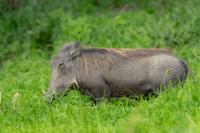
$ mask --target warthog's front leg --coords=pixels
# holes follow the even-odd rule
[[[93,88],[91,94],[92,92],[92,98],[95,104],[99,103],[102,99],[108,99],[108,101],[111,96],[111,91],[107,85],[105,84],[100,84],[102,85],[98,85],[94,87]]]

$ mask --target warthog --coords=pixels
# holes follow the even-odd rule
[[[164,86],[174,86],[180,83],[184,83],[187,76],[188,67],[185,62],[179,59],[170,53],[170,51],[158,49],[129,49],[99,48],[81,48],[79,43],[72,43],[64,46],[61,50],[57,57],[52,61],[53,69],[52,76],[48,90],[45,95],[51,103],[53,99],[54,95],[62,96],[70,89],[72,85],[76,85],[79,90],[84,93],[90,95],[93,99],[95,103],[99,101],[102,98],[129,96],[147,95],[152,92],[154,92],[163,88],[167,88]]]

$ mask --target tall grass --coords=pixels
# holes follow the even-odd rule
[[[200,2],[196,0],[186,1],[179,0],[175,1],[169,0],[148,1],[110,0],[112,1],[88,0],[79,2],[78,0],[62,1],[44,0],[40,1],[36,0],[31,0],[27,1],[23,1],[18,10],[11,10],[1,5],[0,14],[0,60],[2,65],[0,69],[0,132],[87,132],[149,132],[200,132],[200,87],[199,79],[200,81],[200,53],[199,55],[200,42],[199,38],[200,32],[200,19],[199,15],[200,7]],[[52,105],[48,105],[43,98],[43,93],[48,88],[49,80],[51,75],[50,60],[64,43],[73,41],[80,41],[83,46],[98,47],[149,48],[153,47],[162,48],[169,48],[179,57],[184,59],[188,64],[191,72],[184,87],[169,88],[170,89],[160,93],[158,97],[147,100],[142,99],[137,101],[133,99],[125,98],[116,99],[112,98],[110,102],[103,102],[96,106],[92,102],[89,97],[81,94],[77,91],[72,91],[62,100],[57,99]],[[194,80],[192,79],[193,74]]]

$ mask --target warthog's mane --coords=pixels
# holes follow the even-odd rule
[[[171,52],[169,50],[165,49],[124,49],[116,48],[118,49],[111,48],[106,50],[110,51],[109,52],[119,57],[126,58],[135,58],[133,59],[148,57],[156,55],[165,53],[166,54],[171,54]]]
[[[172,54],[170,50],[166,49],[130,49],[126,48],[128,49],[116,48],[85,48],[81,49],[81,54],[82,56],[89,55],[87,56],[92,56],[96,57],[93,59],[97,58],[104,56],[115,56],[121,58],[135,58],[133,59],[148,57],[160,54]]]
[[[104,71],[104,72],[108,70],[110,67],[112,63],[112,57],[110,53],[105,49],[101,49],[87,48],[89,49],[82,48],[80,52],[80,56],[79,56],[75,59],[78,70],[84,71],[88,77],[90,73],[91,74],[93,70],[97,70]]]
[[[169,50],[163,49],[125,49],[105,48],[82,48],[81,51],[81,55],[76,58],[78,63],[77,64],[79,69],[83,70],[88,74],[89,74],[91,70],[100,70],[106,72],[107,72],[112,65],[113,61],[114,63],[114,58],[127,59],[132,58],[136,59],[143,58],[160,54],[165,53],[165,54],[169,54],[170,52]]]

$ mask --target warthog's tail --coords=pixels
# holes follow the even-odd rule
[[[180,61],[182,64],[185,70],[185,76],[183,80],[187,80],[185,79],[187,78],[189,69],[188,66],[184,60],[180,60]]]
[[[194,83],[196,83],[193,73],[192,73],[187,64],[184,60],[180,60],[180,61],[183,65],[184,69],[185,67],[185,72],[186,74],[184,78],[185,81],[188,75],[189,74],[190,74]]]

